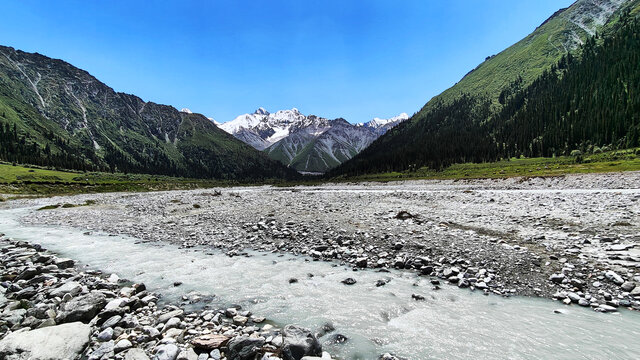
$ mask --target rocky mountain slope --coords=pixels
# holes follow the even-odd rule
[[[0,46],[0,148],[0,159],[4,160],[73,169],[132,172],[228,179],[259,179],[290,176],[292,172],[219,129],[205,116],[142,100],[133,95],[116,92],[86,72],[60,60],[52,59],[36,53],[28,53],[8,47]]]
[[[231,121],[220,125],[222,129],[232,134],[237,138],[259,150],[264,150],[270,158],[277,160],[301,172],[325,172],[351,158],[364,149],[378,137],[409,117],[404,113],[390,119],[384,119],[376,118],[368,122],[355,125],[349,123],[343,119],[330,120],[312,115],[302,115],[297,108],[270,113],[263,108],[259,108],[252,114],[244,114]]]

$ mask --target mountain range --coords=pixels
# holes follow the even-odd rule
[[[296,178],[299,172],[328,172],[329,177],[349,177],[362,174],[413,169],[424,166],[442,168],[454,163],[494,161],[513,157],[554,156],[640,146],[640,66],[640,0],[578,0],[568,8],[559,10],[526,37],[498,54],[489,56],[453,86],[430,100],[408,120],[406,114],[390,119],[374,119],[366,123],[351,124],[343,119],[331,120],[313,115],[303,115],[296,109],[269,112],[262,108],[223,124],[189,110],[144,101],[136,96],[115,91],[85,71],[61,60],[0,46],[0,160],[69,169],[130,172],[249,181],[259,181],[272,178]]]
[[[69,169],[132,172],[191,177],[248,180],[295,177],[296,173],[221,130],[209,119],[202,115],[151,102],[146,102],[136,96],[117,92],[86,72],[64,61],[54,59],[35,53],[29,53],[0,45],[0,160],[35,164]]]
[[[408,114],[404,113],[390,119],[384,119],[376,118],[368,122],[353,125],[342,118],[331,120],[313,115],[305,115],[300,113],[298,109],[281,110],[271,114],[263,108],[259,108],[254,113],[241,115],[231,121],[221,124],[220,128],[232,134],[237,138],[259,150],[263,150],[271,158],[277,160],[290,167],[304,173],[323,173],[351,158],[367,147],[372,142],[392,128],[408,118]]]

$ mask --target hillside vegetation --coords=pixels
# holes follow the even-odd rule
[[[638,146],[638,122],[640,98],[637,94],[640,72],[638,57],[640,47],[638,43],[638,0],[629,2],[612,16],[607,24],[599,28],[602,34],[584,38],[581,45],[571,52],[560,55],[531,81],[532,74],[538,71],[521,64],[520,72],[509,71],[508,60],[517,49],[522,56],[523,42],[490,59],[447,92],[431,101],[409,121],[393,129],[351,160],[338,167],[331,175],[355,176],[364,174],[413,169],[425,166],[435,169],[442,169],[452,164],[472,162],[491,162],[523,155],[528,157],[569,155],[573,152],[590,153]],[[525,40],[531,41],[543,35],[548,38],[556,32],[548,33],[568,17],[574,15],[577,7],[589,1],[579,1],[570,8],[556,14]],[[494,88],[488,83],[497,84],[492,72],[484,74],[491,79],[479,78],[480,69],[503,61],[506,71],[500,75],[510,79]],[[474,79],[486,82],[483,92],[473,90]],[[537,48],[529,48],[524,53],[534,52],[530,57],[534,59]],[[546,61],[551,61],[556,56],[548,56]],[[457,90],[459,95],[451,96]]]
[[[169,106],[146,102],[135,96],[116,92],[87,73],[63,61],[0,46],[0,160],[79,170],[140,173],[203,178],[255,180],[295,177],[295,173],[218,128],[203,115],[180,112]]]

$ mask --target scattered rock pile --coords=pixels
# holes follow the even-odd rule
[[[160,307],[158,303],[159,295],[148,291],[144,284],[131,284],[112,274],[108,276],[97,271],[77,269],[73,260],[59,258],[36,245],[0,238],[0,271],[2,275],[0,287],[0,358],[10,360],[88,359],[93,360],[111,359],[138,360],[205,360],[209,359],[252,360],[256,359],[269,360],[331,359],[308,329],[290,325],[280,329],[271,324],[263,324],[264,319],[238,308],[210,310],[188,313],[178,306],[168,305]]]

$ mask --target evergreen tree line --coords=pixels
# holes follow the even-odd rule
[[[32,164],[60,169],[71,169],[85,171],[103,171],[107,170],[104,166],[95,165],[99,163],[94,162],[97,158],[88,158],[78,155],[74,149],[68,145],[66,141],[50,133],[46,135],[50,140],[43,148],[38,142],[27,135],[19,133],[15,124],[12,126],[7,123],[0,123],[0,160],[16,163]],[[58,151],[52,151],[52,144],[60,150]]]
[[[498,99],[498,110],[493,110],[489,96],[462,94],[449,104],[436,103],[422,119],[411,119],[393,129],[351,160],[332,171],[329,176],[344,174],[352,175],[412,169],[423,166],[439,169],[454,163],[475,162],[490,162],[522,155],[529,157],[569,155],[574,149],[584,152],[635,147],[640,145],[640,22],[627,13],[621,17],[621,25],[614,34],[603,38],[592,37],[574,54],[567,54],[528,86],[523,86],[522,78],[517,78],[500,93]]]

